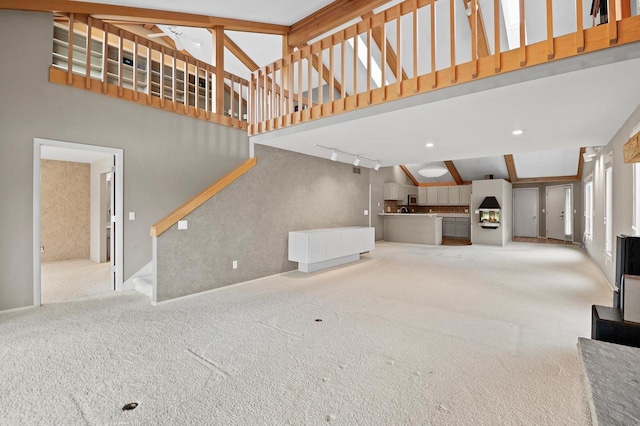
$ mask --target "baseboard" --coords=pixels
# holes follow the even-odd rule
[[[132,279],[138,276],[149,275],[153,274],[153,261],[150,261],[123,283],[123,291],[132,290],[136,289]]]
[[[0,315],[3,314],[5,314],[17,312],[25,310],[33,309],[37,307],[38,306],[33,305],[29,305],[31,306],[28,306],[3,310],[0,311]]]
[[[270,278],[281,276],[299,271],[295,269],[293,270],[266,276],[247,281],[232,284],[208,290],[174,298],[168,300],[157,302],[151,302],[151,306],[158,306],[178,301],[192,298],[201,296],[222,290],[228,289],[234,287],[245,285],[257,282]]]
[[[607,284],[611,291],[615,292],[617,289],[617,287],[611,284],[607,278],[606,276],[592,257],[588,250],[585,247],[584,250],[586,253],[588,257],[599,273],[600,275]]]

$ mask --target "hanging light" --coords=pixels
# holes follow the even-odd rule
[[[425,177],[429,178],[433,178],[440,177],[447,173],[448,169],[445,167],[437,165],[431,165],[423,168],[418,171],[418,174]]]

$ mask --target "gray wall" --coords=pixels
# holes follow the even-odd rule
[[[349,226],[368,226],[368,217],[363,214],[368,205],[369,173],[377,173],[361,167],[361,174],[353,174],[351,165],[264,146],[256,145],[255,152],[258,161],[256,166],[233,183],[186,217],[188,229],[179,231],[175,225],[157,238],[157,302],[295,269],[298,264],[288,261],[288,231]],[[232,260],[238,260],[238,270],[232,270]]]
[[[573,215],[573,242],[582,242],[583,226],[583,195],[582,182],[553,182],[555,183],[535,184],[514,184],[513,189],[524,188],[538,188],[539,196],[539,210],[538,214],[539,222],[539,230],[538,236],[542,237],[546,237],[546,188],[550,186],[565,185],[571,185],[572,189],[574,214]]]
[[[640,123],[640,106],[631,115],[609,143],[602,149],[594,160],[585,164],[583,171],[583,179],[593,172],[594,200],[593,239],[585,244],[587,251],[598,267],[603,273],[611,285],[615,285],[615,236],[622,234],[633,235],[632,225],[633,201],[633,165],[624,163],[623,158],[622,147],[628,140],[634,126]],[[604,157],[613,151],[613,204],[612,208],[613,220],[613,258],[609,261],[604,254],[605,240],[605,226],[603,221],[604,209]],[[581,224],[584,230],[584,218]]]
[[[155,222],[247,159],[249,154],[248,138],[245,132],[170,113],[74,88],[48,83],[48,70],[51,63],[53,19],[51,14],[0,10],[0,94],[0,201],[0,310],[25,306],[33,304],[32,249],[33,143],[35,137],[124,149],[124,210],[136,212],[136,221],[125,220],[124,237],[124,276],[125,280],[152,259],[152,244],[148,229]]]

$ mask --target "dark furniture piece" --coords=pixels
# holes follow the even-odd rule
[[[592,305],[592,325],[591,338],[595,340],[635,347],[640,347],[640,323],[636,323],[627,321],[623,321],[621,309],[596,305]]]
[[[623,281],[624,274],[635,275],[640,275],[640,237],[623,235],[617,236],[616,259],[615,284],[619,291],[615,292],[613,296],[613,306],[616,308],[623,306],[623,302],[620,298],[624,298]]]

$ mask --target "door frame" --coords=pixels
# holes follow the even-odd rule
[[[115,212],[116,232],[115,230],[116,257],[112,257],[111,264],[115,261],[116,271],[115,281],[116,291],[123,291],[123,285],[123,169],[123,149],[58,141],[40,138],[34,138],[33,155],[33,272],[34,306],[41,306],[41,258],[40,249],[41,227],[41,203],[40,199],[41,193],[41,146],[48,146],[105,153],[115,156],[115,172],[118,176],[115,189],[117,206],[121,207]]]
[[[548,188],[570,188],[571,193],[570,202],[571,204],[569,213],[571,216],[571,234],[565,235],[564,234],[563,241],[574,241],[574,203],[574,188],[573,184],[567,183],[569,184],[551,185],[545,187],[545,207],[546,221],[545,238],[549,238],[548,235],[548,214],[549,210],[548,205]],[[565,221],[567,214],[565,211]],[[567,239],[567,236],[570,236],[570,239]]]
[[[515,197],[516,191],[527,190],[535,190],[537,195],[536,200],[536,212],[537,210],[536,219],[536,235],[534,238],[540,238],[540,226],[539,224],[540,208],[539,187],[531,187],[529,188],[513,188],[513,198],[514,202],[513,205],[512,218],[513,224],[512,235],[515,237],[516,212],[515,203]]]

